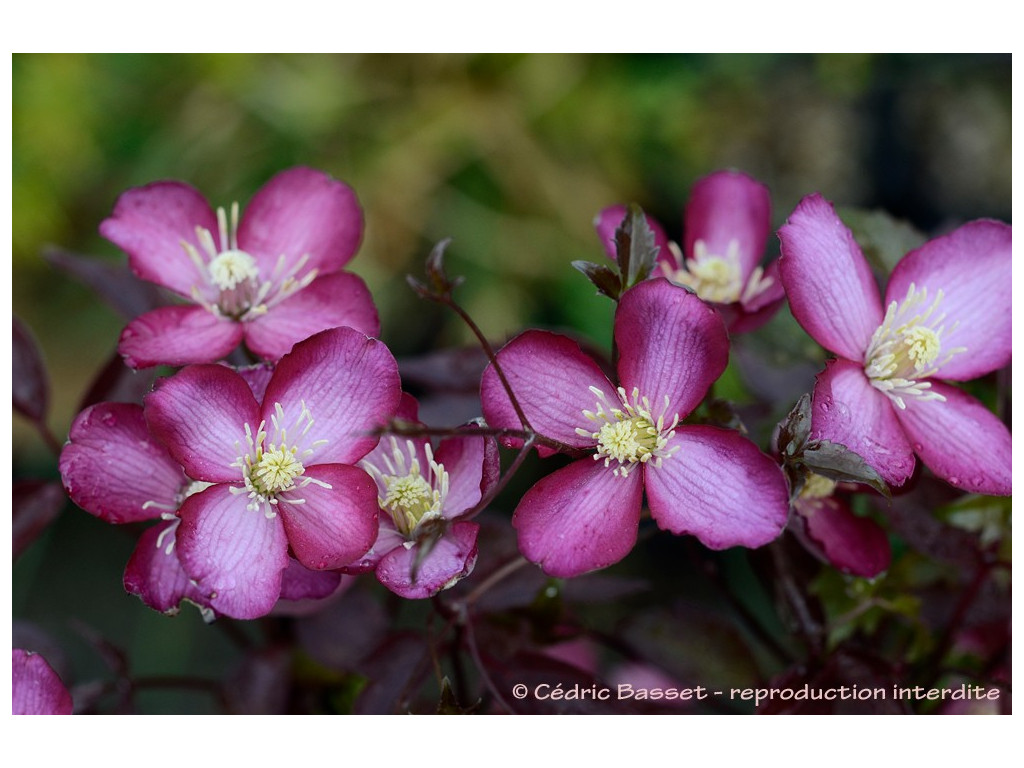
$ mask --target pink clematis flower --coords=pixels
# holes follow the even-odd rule
[[[378,316],[367,287],[359,277],[339,270],[354,256],[362,235],[362,214],[352,189],[321,172],[299,166],[276,175],[253,197],[240,221],[237,203],[228,215],[222,208],[215,214],[199,191],[182,182],[166,181],[128,190],[119,197],[111,217],[101,223],[100,234],[127,252],[132,270],[141,278],[164,287],[193,302],[191,306],[161,307],[132,320],[122,334],[118,349],[130,367],[143,368],[159,364],[178,365],[215,361],[224,357],[243,341],[252,352],[267,360],[278,360],[297,342],[324,329],[346,325],[373,336],[379,332]]]
[[[497,449],[491,437],[454,437],[443,440],[435,452],[426,437],[406,438],[387,436],[359,463],[376,481],[379,509],[379,530],[373,547],[356,565],[343,568],[346,573],[358,573],[372,570],[383,585],[400,596],[413,599],[426,598],[452,586],[472,572],[476,562],[479,525],[459,518],[472,509],[497,481],[499,470]],[[407,422],[417,422],[418,405],[410,395],[404,395],[397,416]]]
[[[643,492],[657,525],[674,533],[694,535],[712,549],[761,546],[781,534],[788,515],[788,489],[780,467],[737,432],[710,426],[681,424],[728,364],[728,338],[722,319],[700,299],[662,278],[643,282],[623,294],[615,316],[614,335],[619,352],[617,388],[571,339],[542,331],[526,331],[500,350],[498,359],[530,425],[542,435],[575,449],[596,451],[543,478],[522,499],[513,517],[522,553],[552,576],[573,576],[613,564],[627,555],[636,541]],[[493,367],[486,369],[481,383],[484,416],[491,427],[518,429],[522,426]]]
[[[70,694],[58,675],[41,655],[19,649],[12,649],[12,715],[69,715],[73,713],[73,702]]]
[[[1009,430],[977,400],[939,379],[967,381],[1006,366],[1011,360],[1011,227],[989,219],[971,222],[908,253],[893,270],[882,302],[864,255],[827,200],[816,194],[803,199],[779,233],[782,244],[781,272],[794,316],[816,341],[837,356],[818,377],[813,394],[811,437],[839,443],[857,453],[891,485],[901,486],[915,470],[915,453],[929,469],[955,487],[978,493],[1008,495],[1011,491],[1011,440]]]
[[[695,184],[684,214],[683,249],[669,241],[661,225],[648,216],[659,250],[657,265],[651,277],[661,276],[690,289],[721,312],[731,333],[749,332],[766,323],[783,302],[784,292],[778,276],[777,262],[773,262],[765,269],[759,266],[771,228],[770,198],[768,188],[745,174],[733,171],[719,171],[701,179]],[[613,206],[602,211],[595,220],[595,228],[609,255],[615,257],[614,233],[626,214],[625,206]]]

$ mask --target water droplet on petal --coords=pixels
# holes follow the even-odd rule
[[[959,485],[960,481],[959,477],[957,476],[950,476],[948,480],[950,484],[955,485]]]
[[[915,452],[919,452],[924,449],[922,444],[918,442],[913,444],[913,449]]]

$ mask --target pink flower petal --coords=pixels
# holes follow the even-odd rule
[[[252,392],[254,397],[258,402],[262,402],[267,387],[274,371],[274,366],[269,363],[260,363],[258,364],[235,368],[234,369],[245,381]]]
[[[818,194],[812,194],[802,200],[779,232],[782,255],[780,261],[781,274],[793,315],[809,334],[825,348],[846,359],[861,360],[874,332],[882,322],[883,312],[877,287],[867,262],[849,230],[837,216],[832,205]]]
[[[499,459],[494,439],[487,437],[456,437],[443,440],[435,453],[435,460],[444,466],[449,475],[449,488],[442,513],[445,518],[452,519],[473,508],[496,481],[499,473]]]
[[[957,354],[940,368],[936,377],[961,381],[976,378],[1007,365],[1011,358],[1011,226],[996,221],[982,220],[968,223],[949,234],[932,240],[904,257],[893,271],[886,293],[886,302],[903,301],[912,283],[918,291],[925,288],[930,301],[942,291],[943,296],[936,312],[946,314],[941,342],[944,351],[966,346],[966,351]]]
[[[901,486],[914,471],[915,461],[910,444],[894,412],[895,408],[889,398],[871,385],[860,364],[844,360],[831,360],[817,378],[812,400],[812,439],[822,439],[841,444],[858,454],[891,486]]]
[[[178,529],[176,547],[181,565],[213,609],[218,613],[241,619],[256,618],[267,614],[278,600],[281,590],[282,574],[288,563],[288,542],[280,516],[268,519],[262,510],[253,511],[246,508],[247,495],[233,493],[229,485],[215,485],[186,499],[180,510],[181,523]]]
[[[84,410],[76,418],[71,428],[68,442],[62,450],[59,464],[64,487],[71,499],[84,510],[111,523],[124,523],[157,518],[164,512],[176,511],[179,496],[189,483],[180,466],[157,440],[150,435],[140,406],[126,403],[100,403]]]
[[[367,552],[375,541],[378,531],[377,485],[366,472],[356,467],[338,464],[307,466],[304,477],[316,480],[305,485],[299,480],[296,489],[279,494],[278,509],[294,555],[304,567],[317,570],[334,569],[352,562]]]
[[[733,171],[719,171],[703,178],[694,185],[684,216],[684,253],[687,258],[694,257],[696,241],[702,240],[708,253],[720,257],[729,253],[731,243],[736,240],[742,280],[746,280],[762,258],[771,226],[770,194],[767,187],[745,174]]]
[[[336,571],[315,571],[307,568],[294,559],[290,558],[289,563],[283,574],[280,599],[292,601],[303,600],[318,600],[327,597],[335,592],[341,583],[341,574]]]
[[[666,395],[670,403],[669,419],[674,413],[683,419],[700,403],[710,386],[725,370],[728,360],[728,336],[722,320],[717,313],[696,296],[664,279],[660,278],[643,282],[626,292],[621,299],[615,318],[614,335],[619,351],[618,370],[621,384],[629,396],[635,387],[641,396],[649,398],[655,414],[660,413]]]
[[[404,535],[395,528],[393,521],[387,512],[380,510],[378,514],[378,530],[376,539],[369,551],[356,560],[340,568],[341,573],[357,575],[374,570],[382,557],[397,547],[403,546],[407,541]]]
[[[1010,495],[1012,490],[1011,463],[1011,435],[1005,425],[978,401],[955,387],[933,380],[931,391],[946,397],[945,402],[935,400],[923,401],[912,398],[906,398],[906,409],[895,412],[918,455],[929,469],[951,485],[969,492],[991,495]]]
[[[129,367],[137,369],[161,364],[175,366],[216,361],[224,357],[237,347],[243,337],[243,330],[240,324],[232,320],[217,316],[200,306],[169,306],[155,309],[132,320],[121,334],[118,350]]]
[[[577,343],[567,337],[543,331],[531,330],[519,335],[499,351],[498,360],[517,399],[532,427],[540,434],[576,448],[590,447],[595,444],[591,437],[578,435],[575,430],[590,424],[583,415],[583,410],[594,410],[598,398],[589,388],[595,387],[610,395],[614,392],[614,387],[595,362],[582,351]],[[489,365],[482,376],[481,395],[483,414],[488,425],[494,428],[523,429],[522,425],[494,368]],[[544,450],[541,455],[550,455],[552,451]]]
[[[245,424],[249,424],[254,438],[259,427],[258,406],[246,382],[234,371],[219,365],[188,366],[172,377],[158,380],[154,390],[144,398],[145,415],[150,429],[192,478],[212,482],[241,482],[241,469],[233,465],[241,454],[246,452]]]
[[[642,498],[642,470],[635,470],[624,478],[613,474],[613,468],[591,458],[578,460],[542,479],[524,495],[514,513],[513,526],[518,530],[520,550],[527,559],[539,565],[549,576],[570,577],[615,564],[630,552],[636,541]]]
[[[164,521],[146,530],[142,535],[126,567],[124,575],[124,586],[126,591],[139,597],[149,607],[169,615],[178,614],[181,601],[186,599],[201,606],[208,606],[208,600],[192,583],[180,564],[176,550],[176,530],[181,521],[176,520]]]
[[[617,250],[615,242],[615,232],[623,223],[629,211],[627,206],[619,204],[605,208],[595,217],[593,223],[599,239],[608,257],[613,261],[617,261]],[[668,238],[661,224],[648,214],[645,218],[655,237],[655,244],[659,247],[657,262],[667,261],[673,268],[678,268],[668,246]]]
[[[310,257],[300,273],[316,268],[322,276],[339,270],[354,256],[362,237],[363,225],[362,213],[354,192],[346,185],[319,171],[304,167],[296,167],[277,174],[260,189],[246,207],[238,231],[238,246],[256,259],[262,276],[269,276],[276,267],[280,256],[285,256],[285,273],[304,255]]]
[[[192,286],[205,287],[207,283],[182,245],[182,241],[192,244],[200,254],[204,253],[196,234],[196,227],[206,228],[217,240],[219,230],[215,214],[203,196],[194,188],[181,182],[163,181],[128,190],[119,197],[111,217],[100,223],[100,233],[127,253],[132,270],[143,279],[171,289],[190,299]]]
[[[676,534],[692,534],[712,550],[736,546],[759,547],[780,535],[787,521],[789,505],[788,488],[781,470],[777,464],[738,432],[707,426],[678,427],[668,447],[679,449],[658,467],[645,466],[645,485],[652,516],[660,527]]]
[[[400,546],[393,549],[383,557],[376,569],[376,575],[381,584],[393,592],[408,599],[425,599],[451,586],[471,573],[477,560],[477,537],[479,525],[468,522],[454,522],[420,562],[414,581],[412,574],[414,564],[420,552],[421,544],[410,547]]]
[[[306,464],[332,463],[351,464],[363,457],[378,443],[379,437],[375,432],[389,422],[397,409],[402,394],[397,362],[384,344],[350,328],[341,327],[324,331],[298,344],[278,364],[263,401],[263,413],[268,425],[278,403],[285,412],[284,425],[306,423],[299,418],[304,404],[314,421],[302,445],[313,450]],[[328,440],[326,444],[312,446],[316,440]]]
[[[41,655],[20,649],[12,649],[12,715],[69,715],[73,713],[73,702],[70,694],[57,674]]]
[[[807,536],[828,562],[843,572],[866,578],[874,578],[886,570],[891,563],[891,548],[885,531],[871,519],[853,514],[848,505],[839,498],[833,496],[821,498],[798,498],[793,505],[803,523]]]
[[[245,324],[246,345],[256,354],[266,359],[276,360],[291,350],[294,344],[328,328],[348,326],[369,336],[378,336],[380,329],[377,311],[369,291],[362,279],[348,272],[340,272],[319,277],[306,287],[284,301],[270,308],[269,312]]]

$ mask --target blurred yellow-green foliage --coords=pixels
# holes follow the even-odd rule
[[[469,339],[454,319],[416,299],[405,284],[435,241],[451,236],[451,270],[468,278],[460,298],[489,335],[499,340],[530,324],[572,327],[606,343],[611,308],[569,264],[573,260],[603,258],[590,222],[601,206],[637,200],[678,238],[682,206],[695,179],[720,167],[737,167],[765,181],[773,192],[773,224],[778,227],[802,195],[817,190],[840,204],[882,207],[930,232],[982,215],[1010,220],[1010,57],[995,55],[506,55],[21,54],[13,57],[13,233],[14,311],[34,329],[55,382],[51,429],[62,437],[89,379],[114,348],[123,322],[83,288],[42,261],[41,250],[47,243],[112,261],[125,258],[96,232],[121,190],[162,178],[186,179],[217,205],[247,200],[273,173],[297,163],[321,168],[352,185],[366,210],[366,238],[351,268],[367,280],[381,308],[384,337],[400,355]],[[21,422],[15,424],[15,453],[25,457],[43,449]]]

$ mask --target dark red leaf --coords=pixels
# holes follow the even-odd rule
[[[136,277],[125,264],[107,262],[97,258],[84,256],[55,247],[49,247],[43,251],[43,258],[59,270],[69,275],[91,289],[126,319],[132,319],[152,309],[170,303],[157,287]]]
[[[65,495],[59,483],[36,480],[23,480],[15,482],[12,495],[12,531],[13,557],[17,558],[36,540],[57,517],[64,505]]]
[[[18,318],[13,317],[13,349],[12,380],[13,405],[16,410],[35,422],[43,422],[46,416],[49,400],[49,385],[45,367],[40,350],[28,329]]]

